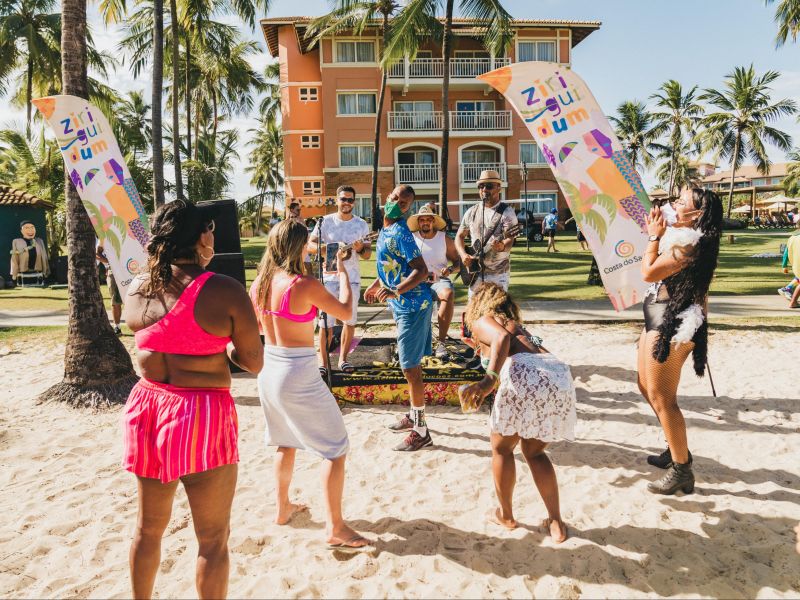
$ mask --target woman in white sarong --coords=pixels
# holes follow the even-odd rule
[[[479,406],[490,392],[497,388],[490,418],[493,474],[499,507],[490,511],[486,518],[511,530],[518,526],[513,514],[512,501],[516,477],[514,451],[518,443],[547,509],[549,517],[543,524],[554,541],[560,543],[567,539],[567,529],[561,518],[557,480],[553,466],[544,450],[549,443],[562,439],[573,440],[576,421],[575,390],[569,366],[560,361],[541,346],[541,340],[531,335],[523,328],[518,307],[508,293],[494,283],[484,283],[472,297],[467,306],[465,321],[472,334],[472,341],[480,350],[486,375],[481,381],[471,385],[462,392],[462,401],[466,405]]]
[[[317,279],[304,276],[303,264],[307,251],[308,229],[294,220],[285,220],[270,230],[265,253],[250,291],[265,339],[264,366],[258,377],[259,396],[266,418],[266,444],[277,447],[275,467],[277,502],[276,524],[287,524],[294,515],[308,507],[290,501],[289,492],[297,448],[310,451],[324,459],[323,483],[327,514],[327,542],[330,549],[356,551],[369,547],[369,542],[345,523],[341,509],[345,472],[345,460],[349,442],[343,418],[335,399],[319,375],[314,342],[314,326],[317,308],[338,319],[347,320],[352,313],[353,296],[340,252],[337,267],[341,290],[338,299],[331,295]]]

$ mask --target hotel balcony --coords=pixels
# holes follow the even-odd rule
[[[450,111],[449,116],[451,137],[462,137],[473,136],[478,133],[485,137],[506,137],[512,135],[512,122],[511,111],[474,111],[462,112]],[[430,137],[435,133],[441,131],[443,123],[443,115],[442,111],[424,112],[393,112],[388,112],[388,137],[396,138]]]
[[[504,186],[507,185],[507,164],[504,162],[483,162],[479,163],[464,163],[460,164],[460,184],[463,186],[470,186],[475,185],[482,171],[487,170],[493,170],[497,171],[504,182]]]
[[[412,85],[418,89],[429,89],[441,88],[441,84],[444,73],[444,58],[419,58],[413,61],[404,60],[389,67],[387,75],[387,83],[394,88],[408,89]],[[476,77],[492,70],[511,64],[510,58],[450,58],[450,88],[473,89],[483,89],[488,84],[478,81]]]
[[[397,184],[411,184],[418,187],[433,187],[438,189],[440,168],[439,164],[400,164],[395,167],[395,179]]]

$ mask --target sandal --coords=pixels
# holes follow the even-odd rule
[[[542,521],[542,527],[544,528],[547,535],[550,535],[554,543],[559,544],[564,542],[569,538],[569,534],[568,529],[563,520],[558,520],[550,518],[547,518]],[[559,540],[553,538],[550,529],[550,525],[555,521],[559,523],[564,533],[564,538]]]
[[[342,552],[350,554],[373,550],[374,546],[369,540],[358,534],[344,542],[333,543],[329,542],[327,544],[327,549],[330,550]],[[368,543],[358,546],[352,545],[356,542],[358,542],[362,540]]]
[[[346,374],[350,374],[354,373],[356,369],[354,365],[346,361],[344,361],[339,363],[339,370]]]
[[[319,373],[322,379],[327,381],[328,377],[328,371],[324,366],[320,366],[319,369]]]

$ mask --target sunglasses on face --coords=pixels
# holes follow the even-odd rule
[[[478,185],[478,189],[485,189],[490,190],[495,188],[497,184],[491,183],[482,183]]]
[[[345,202],[351,204],[352,204],[355,202],[355,198],[353,197],[338,197],[339,201]]]

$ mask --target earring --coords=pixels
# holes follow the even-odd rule
[[[211,255],[207,257],[202,254],[203,253],[198,253],[203,260],[207,261],[211,261],[215,255],[215,251],[213,247],[203,246],[203,248],[210,248],[211,250]]]

